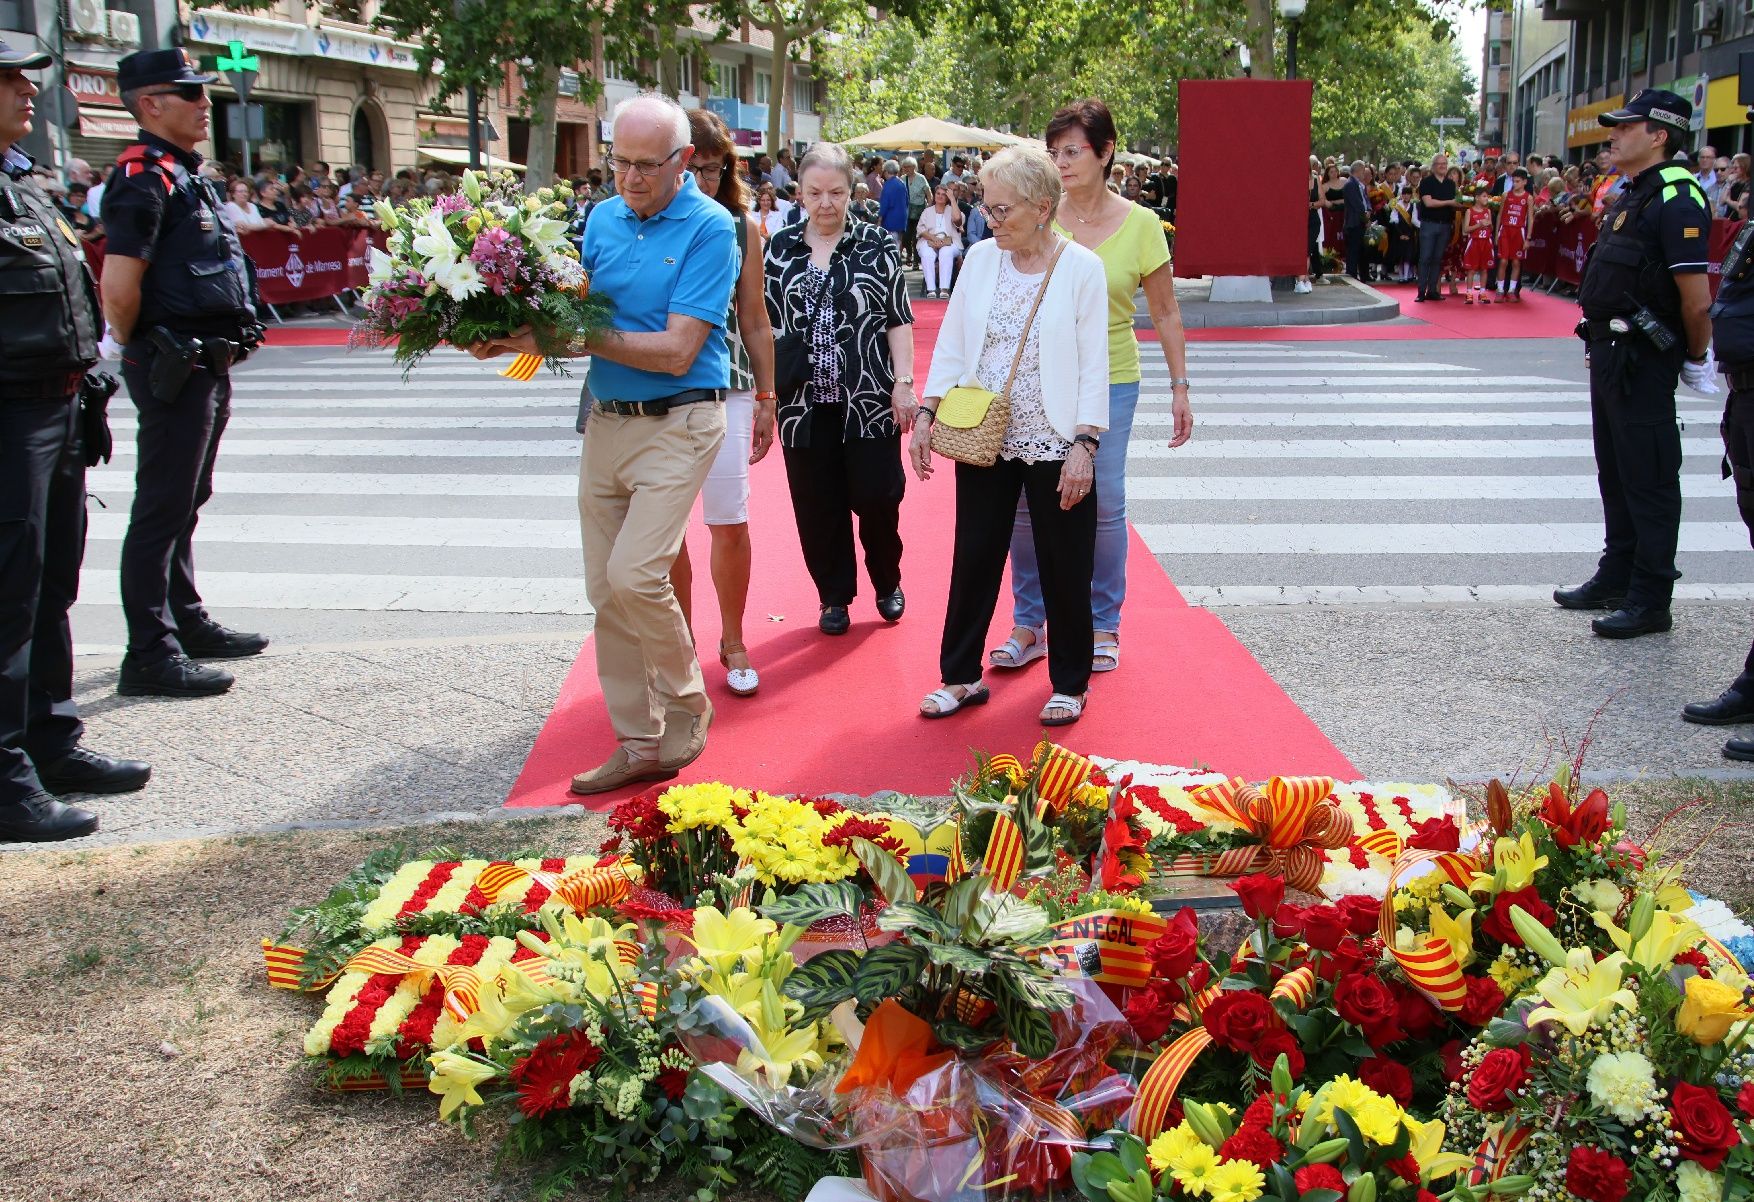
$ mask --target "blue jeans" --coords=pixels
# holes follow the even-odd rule
[[[1126,564],[1129,547],[1125,481],[1128,447],[1141,385],[1136,381],[1109,384],[1109,428],[1102,436],[1094,467],[1097,516],[1092,601],[1093,629],[1118,633],[1126,588]],[[1027,501],[1019,503],[1010,549],[1014,602],[1014,624],[1039,630],[1045,624],[1046,614]]]

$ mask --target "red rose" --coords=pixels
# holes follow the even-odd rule
[[[1238,895],[1245,913],[1257,922],[1272,916],[1284,898],[1285,883],[1282,877],[1265,873],[1255,873],[1240,877],[1230,883],[1229,887]]]
[[[1300,1080],[1305,1070],[1305,1058],[1298,1040],[1288,1031],[1280,1029],[1268,1033],[1256,1043],[1251,1053],[1253,1059],[1262,1068],[1271,1071],[1280,1055],[1286,1055],[1292,1081]]]
[[[1409,1070],[1397,1061],[1378,1056],[1361,1061],[1358,1070],[1358,1080],[1376,1092],[1391,1098],[1403,1107],[1411,1103],[1413,1095],[1413,1082]]]
[[[1193,909],[1184,906],[1168,924],[1164,934],[1150,944],[1147,950],[1153,958],[1152,976],[1177,981],[1186,977],[1198,958],[1198,924]]]
[[[1397,987],[1399,1001],[1398,1022],[1408,1039],[1424,1039],[1435,1033],[1443,1024],[1443,1013],[1417,990],[1406,987]]]
[[[1677,1082],[1672,1092],[1671,1121],[1681,1155],[1712,1171],[1719,1169],[1728,1151],[1741,1141],[1736,1123],[1714,1089]]]
[[[1345,1195],[1349,1188],[1340,1171],[1331,1164],[1306,1165],[1294,1173],[1294,1183],[1300,1195],[1319,1189],[1329,1189]]]
[[[1464,1073],[1464,1066],[1461,1053],[1463,1048],[1459,1039],[1449,1041],[1440,1047],[1439,1052],[1443,1067],[1443,1074],[1446,1081],[1453,1083],[1461,1080]]]
[[[1408,841],[1408,847],[1414,849],[1453,852],[1459,850],[1460,830],[1452,819],[1441,817],[1434,817],[1415,824],[1414,833]]]
[[[1219,1150],[1220,1155],[1227,1160],[1242,1160],[1252,1163],[1264,1172],[1269,1171],[1285,1154],[1284,1146],[1264,1128],[1246,1126],[1239,1129],[1223,1143]]]
[[[1163,1037],[1174,1022],[1174,1006],[1179,999],[1180,989],[1167,982],[1154,982],[1151,986],[1133,991],[1125,1006],[1125,1016],[1134,1029],[1141,1043],[1147,1045],[1154,1043]]]
[[[1754,1082],[1745,1082],[1738,1092],[1736,1100],[1737,1105],[1745,1117],[1754,1118]]]
[[[1520,907],[1542,925],[1551,927],[1556,918],[1554,911],[1542,900],[1534,886],[1530,885],[1519,890],[1503,892],[1496,896],[1491,913],[1480,921],[1480,930],[1500,942],[1511,946],[1522,947],[1524,943],[1511,922],[1510,911],[1512,907]]]
[[[1345,918],[1350,933],[1357,935],[1367,935],[1378,930],[1382,905],[1381,900],[1363,895],[1348,895],[1338,899],[1336,904]]]
[[[1506,1003],[1506,997],[1496,982],[1489,977],[1474,976],[1465,978],[1467,993],[1457,1017],[1464,1023],[1474,1027],[1484,1027],[1501,1013]]]
[[[1526,1047],[1520,1046],[1515,1048],[1495,1048],[1488,1052],[1474,1072],[1467,1089],[1467,1100],[1474,1109],[1489,1113],[1500,1113],[1511,1108],[1513,1101],[1509,1094],[1526,1084],[1530,1055]]]
[[[1272,923],[1273,934],[1281,940],[1299,936],[1303,929],[1307,908],[1287,903],[1281,903],[1276,909]]]
[[[1267,998],[1250,990],[1233,990],[1222,993],[1202,1010],[1202,1022],[1217,1043],[1236,1051],[1250,1052],[1262,1038],[1280,1027],[1279,1015]]]
[[[1567,1167],[1565,1181],[1567,1190],[1588,1202],[1622,1202],[1627,1192],[1629,1183],[1629,1168],[1623,1161],[1608,1152],[1586,1145],[1580,1145],[1572,1148]]]
[[[1347,933],[1347,924],[1344,914],[1334,905],[1317,905],[1307,909],[1304,916],[1303,938],[1310,947],[1323,952],[1333,952]]]
[[[1334,990],[1334,1006],[1342,1020],[1361,1029],[1374,1049],[1403,1037],[1398,1022],[1399,1002],[1394,993],[1384,982],[1369,973],[1355,972],[1341,977]]]

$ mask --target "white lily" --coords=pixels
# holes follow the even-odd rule
[[[368,283],[377,284],[388,282],[394,276],[394,266],[392,256],[374,246],[369,249],[369,262]]]
[[[434,262],[430,265],[433,279],[456,301],[463,301],[486,290],[486,285],[471,259],[462,259],[441,264]]]
[[[523,238],[542,252],[548,252],[563,241],[567,228],[565,223],[549,218],[527,214],[523,220],[520,232]]]

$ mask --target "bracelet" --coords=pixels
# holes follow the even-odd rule
[[[920,405],[917,409],[915,419],[916,425],[919,418],[923,416],[935,423],[935,409],[930,408]]]
[[[1191,388],[1191,380],[1187,378],[1176,378],[1172,377],[1171,382],[1172,389],[1176,387]]]
[[[754,400],[758,403],[766,401],[770,401],[777,402],[777,393],[772,391],[759,391],[754,394]]]

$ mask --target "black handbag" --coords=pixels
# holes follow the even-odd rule
[[[807,309],[805,318],[798,329],[790,329],[774,338],[774,367],[775,389],[781,401],[790,401],[808,385],[812,375],[810,343],[811,329],[818,309],[832,281],[832,265],[814,301]]]

